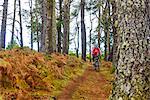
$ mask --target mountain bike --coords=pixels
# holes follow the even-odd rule
[[[93,66],[94,64],[94,69],[97,71],[101,70],[100,69],[100,64],[99,57],[97,55],[94,59],[94,63]]]

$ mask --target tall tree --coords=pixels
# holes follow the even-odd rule
[[[8,2],[8,0],[4,0],[3,7],[3,15],[1,27],[0,40],[0,49],[3,48],[5,48],[5,44],[6,34],[6,30],[7,16]]]
[[[47,37],[45,41],[47,43],[46,46],[46,51],[50,53],[54,52],[55,50],[56,52],[56,23],[55,8],[55,0],[47,0],[46,9],[47,20],[47,24],[45,25],[47,25],[46,29],[47,27],[46,32],[46,36],[47,34],[46,38]]]
[[[45,43],[46,39],[46,23],[47,25],[46,20],[47,22],[46,16],[47,18],[46,13],[46,5],[45,7],[46,3],[46,0],[42,0],[41,3],[41,11],[42,25],[42,30],[40,38],[41,44],[40,42],[41,46],[40,44],[40,50],[41,52],[45,52],[46,50],[46,41]]]
[[[79,23],[77,21],[77,46],[76,51],[78,59],[79,57]]]
[[[12,32],[11,41],[11,45],[15,44],[14,43],[14,30],[15,26],[16,14],[16,0],[14,0],[14,12],[13,19]]]
[[[115,25],[117,28],[117,32],[119,40],[118,48],[117,53],[118,57],[118,63],[116,69],[115,79],[114,86],[112,93],[111,100],[149,100],[150,98],[150,64],[149,60],[150,56],[150,41],[149,36],[150,30],[149,25],[150,27],[150,20],[149,22],[150,16],[149,11],[150,5],[150,1],[148,0],[123,0],[121,1],[117,1],[116,4],[117,20],[115,21]]]
[[[116,68],[118,59],[117,55],[118,41],[116,40],[118,40],[117,36],[118,38],[115,25],[116,15],[116,4],[115,0],[114,0],[111,2],[112,8],[112,17],[113,15],[112,19],[112,23],[113,37],[113,49],[112,47],[113,51],[113,64]]]
[[[101,0],[99,0],[98,4],[99,2],[98,7],[98,45],[100,49],[100,44],[101,32],[100,34],[101,28]]]
[[[64,26],[63,39],[63,52],[64,54],[68,54],[69,46],[69,40],[70,26],[70,2],[71,4],[70,0],[64,0],[64,20],[63,18],[64,22]]]
[[[56,39],[57,30],[56,19],[56,8],[55,10],[56,1],[54,0],[53,3],[53,21],[52,19],[53,23],[52,21],[53,26],[51,27],[53,27],[52,32],[53,33],[52,36],[52,40],[53,48],[53,52],[56,52],[57,48]]]
[[[79,14],[77,10],[76,9],[74,16],[75,14],[76,20],[76,28],[77,38],[76,42],[77,40],[76,52],[76,56],[79,57],[79,28],[78,15]]]
[[[108,20],[107,16],[108,18],[107,14],[107,10],[108,4],[106,0],[105,5],[105,7],[103,11],[103,23],[104,21],[103,25],[105,36],[104,35],[105,39],[104,38],[105,42],[104,40],[104,45],[105,51],[104,49],[105,60],[107,60],[107,53],[108,47],[107,49],[108,43],[107,45],[108,32]]]
[[[62,25],[62,2],[64,1],[60,0],[59,1],[59,18],[57,27],[58,35],[58,52],[61,53],[61,37],[62,31],[61,33]]]
[[[90,0],[90,24],[91,24],[90,28],[90,32],[88,33],[90,33],[89,37],[90,41],[89,46],[89,52],[90,58],[90,62],[92,61],[92,57],[91,54],[92,56],[91,52],[91,48],[92,40],[91,42],[92,34],[93,23],[92,16],[92,10],[91,12],[92,8],[91,10],[91,4],[92,0]],[[98,33],[99,33],[99,32],[98,31]],[[99,45],[100,47],[100,44]]]
[[[29,0],[30,13],[30,16],[31,20],[30,18],[31,28],[31,39],[30,37],[31,41],[30,39],[31,43],[31,49],[33,49],[33,10],[32,6],[33,6],[32,0]]]
[[[110,53],[110,25],[111,22],[110,17],[111,19],[110,15],[111,17],[110,12],[111,14],[110,9],[110,2],[111,1],[107,0],[108,5],[107,9],[108,11],[107,18],[108,22],[107,31],[107,55],[111,54]],[[108,60],[108,59],[107,58],[107,60]]]
[[[49,53],[52,53],[53,51],[52,36],[53,32],[52,34],[53,22],[53,5],[54,1],[52,0],[47,0],[47,8],[46,6],[47,10],[47,29],[46,33],[48,36],[48,48],[47,49]]]
[[[85,0],[81,0],[81,34],[82,48],[82,59],[86,61],[86,32],[84,20],[84,15],[85,11],[84,13],[85,8],[84,10],[85,4]]]
[[[105,7],[103,11],[103,19],[104,23],[103,24],[105,35],[105,60],[107,60],[107,56],[109,55],[110,51],[110,25],[111,21],[110,10],[110,1],[108,0],[106,0],[105,5]]]
[[[39,11],[38,4],[38,0],[36,0],[35,3],[35,7],[36,11],[35,15],[36,21],[36,29],[37,35],[36,33],[37,37],[37,47],[39,53],[40,47],[39,34],[39,19],[38,15]]]
[[[22,27],[22,21],[21,8],[21,1],[19,0],[19,12],[20,24],[20,46],[23,47],[23,40]]]
[[[109,60],[107,58],[111,51],[110,50],[110,25],[111,21],[110,17],[111,19],[110,10],[110,1],[108,0],[105,2],[107,3],[106,14],[106,22],[107,20],[106,25],[106,45],[107,43],[106,48],[107,48],[106,51],[105,60]]]

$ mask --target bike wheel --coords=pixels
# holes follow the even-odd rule
[[[100,62],[98,60],[97,72],[101,71],[100,70]]]

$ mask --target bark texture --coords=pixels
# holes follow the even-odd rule
[[[21,1],[19,0],[19,13],[20,25],[20,46],[23,47],[23,36],[22,32],[23,30],[22,25],[22,21],[21,8]]]
[[[119,59],[118,57],[118,62],[115,74],[116,74],[114,85],[112,93],[111,100],[150,100],[150,25],[148,9],[150,5],[150,1],[148,0],[116,0],[116,4],[117,20],[116,19],[115,24],[117,27],[117,32],[119,40],[119,43],[117,52]]]
[[[47,38],[47,52],[52,53],[53,51],[53,43],[52,45],[53,39],[52,40],[53,36],[53,6],[54,0],[47,0],[46,9],[47,7],[46,11],[47,9],[47,28],[46,32]]]
[[[56,51],[56,23],[55,8],[55,0],[46,0],[45,4],[46,2],[46,10],[45,8],[46,11],[44,16],[46,16],[46,22],[44,20],[44,23],[46,23],[46,30],[45,37],[44,36],[45,40],[44,43],[45,41],[45,51],[48,53],[54,53],[52,52]]]
[[[86,31],[85,27],[84,18],[85,11],[84,10],[85,4],[85,0],[81,0],[81,34],[82,48],[82,58],[85,62],[86,60]]]
[[[58,41],[57,39],[58,43],[58,52],[61,53],[61,38],[62,30],[61,32],[62,26],[62,0],[59,0],[59,24],[57,25],[58,37]]]
[[[5,44],[6,34],[6,30],[7,16],[8,2],[8,0],[4,0],[3,7],[3,15],[1,27],[0,40],[0,49],[3,48],[5,48]]]
[[[112,24],[113,34],[113,66],[117,67],[118,58],[117,55],[117,50],[119,42],[117,41],[118,39],[118,35],[116,31],[115,22],[117,20],[116,15],[116,5],[115,0],[114,0],[111,2],[112,8],[112,18],[113,16],[112,20],[113,26]]]
[[[63,18],[64,22],[64,30],[63,34],[64,32],[63,39],[63,52],[64,54],[68,54],[69,46],[69,40],[70,26],[70,0],[64,0],[64,20]]]
[[[98,11],[98,45],[100,49],[100,44],[101,32],[100,33],[101,29],[101,7],[99,4]],[[101,2],[101,0],[99,0],[98,3],[100,4]]]
[[[53,16],[52,25],[53,23],[52,28],[53,26],[52,31],[52,40],[53,48],[53,52],[56,52],[57,47],[56,40],[57,27],[56,22],[56,10],[55,12],[56,8],[55,10],[56,1],[54,0],[53,3]]]
[[[13,20],[12,31],[11,44],[12,46],[14,43],[14,31],[15,25],[16,13],[16,0],[14,0],[14,10],[13,14],[14,14],[13,16]]]
[[[30,10],[30,14],[31,20],[30,18],[31,28],[31,39],[30,37],[31,41],[30,39],[31,43],[31,50],[33,50],[33,11],[32,4],[33,6],[32,1],[32,0],[29,1]]]
[[[46,0],[42,0],[41,3],[42,1],[41,8],[42,8],[41,11],[42,25],[42,30],[40,39],[41,43],[40,42],[41,46],[40,44],[40,50],[41,52],[45,52],[46,50],[46,42],[45,44],[46,40],[46,16],[47,18],[46,11],[46,5],[45,7],[46,3]]]

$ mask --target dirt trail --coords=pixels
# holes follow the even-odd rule
[[[111,81],[113,77],[112,73],[111,75],[110,72],[110,68],[102,67],[100,71],[101,72],[97,72],[93,70],[91,66],[89,67],[88,67],[82,76],[76,79],[71,81],[68,86],[64,88],[62,92],[57,98],[59,100],[107,100],[110,94],[111,88],[112,88],[110,80]]]

